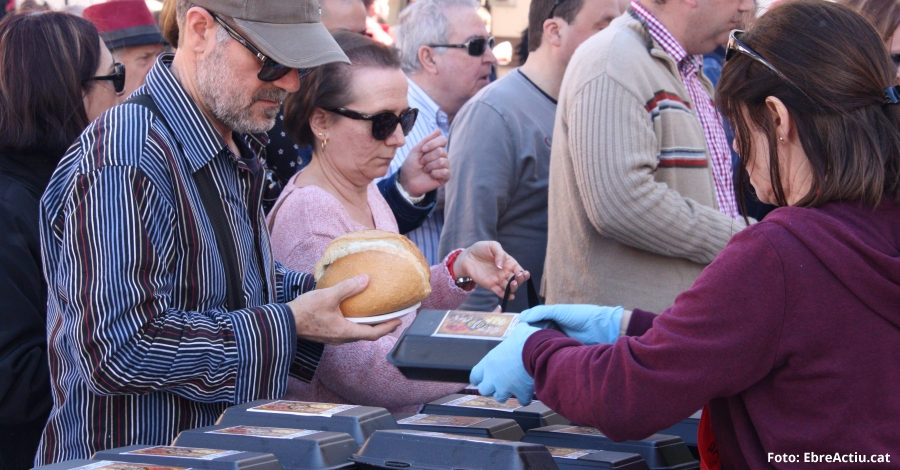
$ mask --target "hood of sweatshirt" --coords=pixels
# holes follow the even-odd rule
[[[896,326],[900,328],[900,204],[889,198],[884,198],[877,208],[873,209],[854,202],[841,202],[829,203],[815,209],[788,207],[776,209],[765,218],[765,222],[772,222],[783,226],[807,246],[838,279],[864,303],[875,312]]]

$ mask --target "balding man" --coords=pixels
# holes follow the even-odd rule
[[[321,20],[323,24],[330,32],[347,31],[354,32],[365,35],[366,31],[366,10],[365,6],[361,0],[323,0],[320,2],[321,14]]]

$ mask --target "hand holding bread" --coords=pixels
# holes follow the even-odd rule
[[[346,234],[333,240],[328,246],[314,269],[318,288],[327,288],[352,277],[367,273],[369,280],[368,289],[341,302],[341,309],[345,317],[370,317],[398,311],[412,306],[428,297],[431,293],[430,268],[420,250],[404,236],[395,233],[379,230],[366,230]]]
[[[512,289],[514,293],[518,286],[530,278],[530,274],[521,267],[516,260],[504,251],[499,243],[495,241],[482,241],[474,244],[462,252],[459,257],[455,260],[453,268],[454,275],[458,277],[469,277],[480,286],[493,292],[500,297],[503,297],[508,280],[515,274],[516,278],[512,282]]]
[[[363,275],[353,277],[326,289],[318,289],[299,296],[287,304],[293,313],[298,337],[319,343],[335,345],[361,340],[373,341],[395,330],[401,323],[398,318],[374,326],[362,325],[348,321],[341,312],[340,305],[342,301],[363,291],[369,283],[368,277]]]

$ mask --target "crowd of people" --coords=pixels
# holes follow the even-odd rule
[[[357,0],[166,0],[156,18],[142,0],[107,0],[75,14],[26,6],[0,19],[0,294],[0,470],[15,470],[94,455],[99,450],[135,444],[168,444],[184,429],[211,425],[227,406],[265,398],[370,405],[406,413],[468,385],[407,380],[384,357],[416,315],[368,326],[345,320],[339,302],[367,288],[364,275],[318,291],[310,273],[331,240],[353,231],[376,229],[409,235],[431,265],[431,293],[421,308],[495,310],[505,289],[536,281],[548,306],[533,306],[523,295],[508,304],[524,321],[472,371],[471,381],[483,395],[530,402],[535,396],[575,423],[596,427],[614,439],[640,439],[704,409],[700,435],[704,469],[780,467],[772,454],[898,453],[899,429],[900,277],[900,3],[896,0],[784,0],[760,15],[753,0],[531,0],[521,65],[498,79],[493,40],[478,0],[416,0],[404,8],[394,29],[375,22],[376,2]],[[527,323],[553,319],[563,331],[540,331]]]

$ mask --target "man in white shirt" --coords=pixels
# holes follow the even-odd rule
[[[406,140],[406,145],[398,150],[388,172],[388,176],[397,172],[406,160],[407,156],[416,145],[430,147],[446,139],[450,122],[465,102],[488,83],[492,67],[497,61],[491,50],[493,41],[477,13],[480,2],[469,0],[418,0],[400,14],[396,46],[400,52],[403,70],[407,74],[409,86],[408,96],[409,106],[420,109],[417,122]],[[419,228],[406,235],[417,244],[431,265],[438,264],[438,245],[443,223],[442,202],[440,196],[435,213]]]

